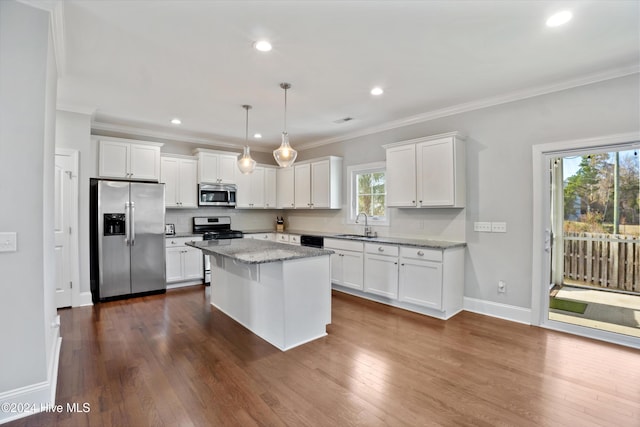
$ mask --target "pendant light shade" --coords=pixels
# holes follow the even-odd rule
[[[297,151],[292,148],[289,142],[289,138],[288,133],[286,129],[287,99],[287,90],[292,86],[288,83],[281,83],[280,86],[285,92],[285,100],[284,129],[282,133],[282,139],[281,144],[279,148],[273,151],[274,158],[280,167],[290,167],[295,162],[297,155]]]
[[[241,106],[246,110],[246,119],[245,140],[246,144],[244,148],[242,156],[238,159],[237,163],[238,167],[242,174],[249,174],[253,172],[256,166],[256,161],[251,158],[250,152],[250,148],[248,144],[248,110],[252,108],[250,105],[245,105]]]

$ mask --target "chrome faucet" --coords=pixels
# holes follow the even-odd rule
[[[368,224],[368,217],[366,213],[364,212],[360,212],[357,216],[355,222],[356,224],[359,223],[359,219],[360,215],[364,215],[365,221],[364,232],[364,236],[368,237],[372,237],[372,233],[371,229]]]

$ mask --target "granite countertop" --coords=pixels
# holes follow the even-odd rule
[[[248,264],[255,264],[284,261],[333,254],[331,250],[300,246],[290,245],[276,242],[250,239],[225,239],[221,240],[212,240],[186,243],[187,245],[201,250],[208,255],[221,255]]]
[[[323,232],[294,229],[288,229],[283,232],[284,234],[305,235],[318,236],[326,238],[361,241],[365,242],[391,244],[428,248],[437,249],[448,249],[467,246],[465,242],[422,239],[417,239],[398,237],[386,236],[370,237],[360,236],[355,234],[330,232]],[[245,234],[265,233],[276,233],[273,229],[270,230],[246,231]]]
[[[176,238],[193,237],[202,236],[202,234],[198,234],[189,232],[183,232],[185,233],[166,234],[165,235],[166,238]]]

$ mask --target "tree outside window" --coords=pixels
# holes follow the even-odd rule
[[[357,173],[355,179],[357,187],[356,195],[357,201],[355,214],[356,216],[360,213],[364,213],[374,219],[381,220],[385,220],[386,214],[386,200],[385,171],[376,171],[372,172]]]

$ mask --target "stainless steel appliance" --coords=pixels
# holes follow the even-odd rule
[[[236,196],[237,186],[234,184],[199,184],[199,197],[198,204],[201,206],[219,206],[236,207]]]
[[[164,184],[91,179],[90,186],[90,265],[92,299],[95,302],[131,295],[166,292],[165,267],[165,229]]]
[[[221,217],[193,217],[193,233],[198,234],[202,234],[203,240],[215,240],[240,238],[244,237],[242,231],[232,230],[231,227],[231,218],[227,216]],[[204,268],[204,284],[211,284],[211,269],[209,256],[204,255],[204,260],[203,264]]]

